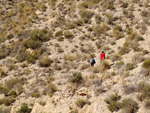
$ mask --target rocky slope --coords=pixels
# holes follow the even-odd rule
[[[149,20],[150,16],[150,0],[66,0],[1,0],[0,3],[0,112],[3,113],[112,113],[150,113],[150,91],[149,78],[150,72],[150,37],[149,28],[150,22]],[[100,64],[100,60],[99,58],[101,50],[104,50],[106,54],[106,58],[104,62]],[[90,55],[94,55],[96,62],[92,70],[89,63]]]

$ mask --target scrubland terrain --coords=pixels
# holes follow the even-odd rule
[[[0,0],[0,113],[113,113],[150,113],[150,37],[150,0]],[[99,59],[101,50],[104,50],[106,54],[106,59],[101,64]],[[91,55],[94,55],[96,62],[92,71],[89,63]]]

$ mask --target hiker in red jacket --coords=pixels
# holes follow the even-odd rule
[[[105,58],[105,54],[103,50],[100,55],[100,64]]]

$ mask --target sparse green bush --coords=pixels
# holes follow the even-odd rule
[[[57,85],[55,85],[51,83],[47,86],[47,88],[43,90],[43,94],[46,94],[44,95],[48,94],[49,96],[53,96],[54,93],[58,90],[56,86]]]
[[[150,12],[146,10],[142,10],[144,11],[141,11],[141,16],[144,17],[150,17]]]
[[[32,109],[30,109],[26,103],[24,103],[20,106],[22,107],[15,113],[30,113]]]
[[[119,54],[123,55],[129,52],[130,49],[129,48],[130,44],[127,42],[125,42],[123,46],[119,51]]]
[[[99,49],[104,46],[104,44],[102,40],[100,40],[95,43],[95,44],[97,48],[98,49]]]
[[[1,49],[0,54],[0,59],[4,58],[10,55],[11,49],[9,46],[2,46],[4,47],[0,47],[0,51]]]
[[[103,18],[99,15],[95,15],[95,20],[97,24],[100,24],[102,19]]]
[[[74,35],[69,31],[65,31],[64,33],[64,37],[67,39],[73,39]]]
[[[142,65],[143,68],[150,69],[150,59],[148,59],[144,61]]]
[[[68,29],[72,29],[76,28],[76,24],[72,22],[68,23],[67,22],[67,27]]]
[[[47,56],[43,56],[40,60],[39,63],[41,67],[47,67],[51,65],[52,61],[53,60],[49,60],[51,59]]]
[[[93,28],[93,30],[96,35],[96,36],[100,36],[102,34],[106,34],[109,29],[108,25],[104,23],[105,24],[99,25],[97,25],[97,26]]]
[[[102,6],[104,10],[108,9],[113,10],[115,9],[114,4],[114,0],[110,1],[103,1],[103,5]]]
[[[17,96],[17,92],[15,90],[11,90],[9,94],[13,97],[15,98]]]
[[[59,47],[58,48],[57,50],[59,54],[60,53],[64,52],[63,48]]]
[[[83,99],[79,99],[76,101],[76,105],[81,108],[85,107],[83,106],[87,104],[87,101]]]
[[[120,108],[120,103],[115,101],[112,101],[111,104],[110,104],[107,106],[110,111],[113,112],[118,111]]]
[[[39,40],[34,40],[30,38],[27,39],[23,41],[23,46],[27,48],[37,49],[41,47],[42,46],[42,42]]]
[[[71,113],[78,113],[78,110],[76,109],[74,110],[72,110]]]
[[[142,101],[146,99],[150,99],[150,85],[146,83],[141,83],[140,82],[139,87],[140,94],[137,96],[138,100]]]
[[[56,39],[61,42],[65,39],[61,36],[60,36]]]
[[[121,98],[117,93],[115,94],[113,94],[109,96],[109,98],[103,100],[109,105],[107,106],[108,108],[111,112],[118,111],[120,108],[120,103],[118,102]]]
[[[49,83],[50,83],[56,79],[52,76],[48,76],[46,79],[48,84]]]
[[[78,26],[82,26],[84,23],[82,19],[79,19],[73,22]]]
[[[51,6],[55,6],[58,0],[48,0],[48,2]]]
[[[40,101],[39,104],[43,106],[47,105],[46,104],[46,102],[44,101]]]
[[[74,72],[70,81],[73,83],[81,83],[82,79],[83,81],[82,74],[78,72]]]
[[[7,37],[7,39],[11,39],[15,36],[13,34],[9,34]]]
[[[124,62],[122,61],[118,62],[117,61],[116,65],[118,68],[124,65]]]
[[[92,12],[88,10],[84,9],[79,12],[81,13],[79,13],[82,18],[84,18],[91,19],[93,15],[93,12]]]
[[[52,32],[45,29],[35,29],[31,31],[30,38],[34,40],[38,40],[44,42],[50,40],[52,37]]]
[[[118,26],[114,27],[112,34],[112,36],[116,38],[116,39],[120,39],[120,38],[124,37],[124,35],[122,31],[121,33],[122,29],[121,26]]]
[[[137,102],[130,98],[125,98],[127,99],[123,99],[121,105],[121,107],[125,113],[136,113],[139,107],[138,106]]]
[[[63,31],[61,29],[59,32],[58,30],[55,34],[55,37],[58,37],[63,35]]]
[[[8,94],[9,90],[6,88],[0,85],[0,94],[3,94],[3,92],[6,96]]]
[[[126,64],[126,68],[127,72],[129,70],[131,70],[135,68],[134,64],[130,63],[128,63]]]
[[[39,98],[40,96],[40,92],[33,92],[31,95],[32,97]]]
[[[16,84],[20,84],[21,82],[19,79],[15,78],[11,78],[5,82],[5,87],[10,91]]]
[[[1,99],[0,98],[0,103],[4,104],[5,106],[9,106],[16,101],[15,100],[13,97],[5,97]]]
[[[26,61],[28,61],[30,63],[35,63],[36,59],[37,60],[39,56],[39,51],[38,50],[34,50],[32,53],[26,52]]]

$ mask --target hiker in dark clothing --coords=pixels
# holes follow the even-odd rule
[[[91,67],[92,69],[95,63],[95,58],[94,60],[93,55],[91,55],[90,61],[91,65]]]

